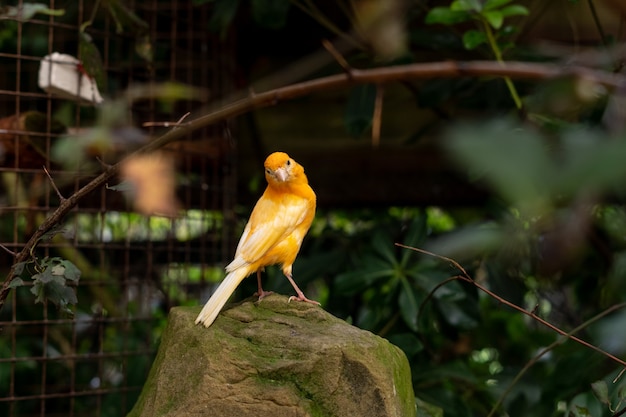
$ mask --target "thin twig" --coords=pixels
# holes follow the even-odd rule
[[[594,23],[598,31],[601,38],[602,45],[607,46],[607,38],[599,18],[595,5],[593,0],[588,0],[588,3]]]
[[[447,61],[443,62],[420,63],[360,70],[353,69],[350,74],[338,74],[297,83],[267,91],[240,99],[235,99],[229,104],[216,103],[214,107],[206,108],[199,111],[202,115],[189,122],[169,131],[130,154],[105,170],[99,175],[62,202],[56,210],[49,215],[26,243],[24,247],[16,256],[15,262],[4,281],[0,286],[0,311],[11,289],[10,284],[17,264],[26,260],[40,238],[64,217],[85,196],[102,186],[111,178],[116,175],[127,159],[162,148],[168,144],[180,139],[191,132],[246,113],[252,110],[267,107],[283,101],[302,97],[315,92],[344,88],[356,84],[399,82],[411,79],[446,78],[453,78],[475,76],[493,76],[532,80],[543,80],[571,76],[582,78],[607,87],[622,88],[626,85],[626,79],[623,75],[574,66],[565,68],[559,65],[544,63],[514,62],[501,63],[490,61],[478,61],[460,62]]]
[[[352,72],[352,68],[344,57],[337,50],[331,42],[326,39],[322,40],[322,44],[324,47],[332,56],[342,68],[346,74],[350,75]]]
[[[11,256],[15,257],[17,253],[9,249],[9,248],[2,244],[0,244],[0,248],[1,248],[11,255]]]
[[[141,125],[144,127],[167,127],[165,128],[171,127],[176,128],[181,126],[182,125],[182,121],[192,113],[188,112],[187,111],[178,121],[174,122],[145,122]]]
[[[450,263],[463,273],[457,276],[459,279],[469,283],[498,301],[528,316],[554,331],[586,347],[604,355],[622,366],[626,366],[626,361],[623,360],[569,333],[564,331],[535,314],[501,297],[475,281],[458,263],[452,259],[421,249],[396,243],[395,245],[406,249],[413,250],[431,256],[444,260]]]
[[[66,200],[65,198],[60,192],[53,179],[50,174],[48,170],[44,165],[43,168],[43,169],[47,176],[52,186],[60,200],[62,202]]]
[[[380,144],[381,129],[382,123],[383,98],[384,94],[384,86],[379,83],[376,87],[376,93],[374,109],[372,119],[372,145],[374,148],[378,148]]]
[[[539,353],[529,360],[513,379],[495,403],[487,417],[493,416],[504,400],[505,398],[512,390],[517,383],[522,377],[534,364],[538,362],[541,357],[558,346],[563,343],[564,339],[559,338],[539,352]],[[582,330],[598,320],[615,311],[626,307],[626,303],[621,303],[610,307],[588,320],[573,329],[567,334],[568,338],[574,334]],[[621,375],[626,369],[624,367],[620,374]]]

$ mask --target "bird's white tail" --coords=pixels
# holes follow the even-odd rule
[[[195,325],[201,323],[207,328],[212,324],[223,307],[241,281],[249,275],[247,268],[240,268],[227,274],[216,290],[206,303],[195,321]]]

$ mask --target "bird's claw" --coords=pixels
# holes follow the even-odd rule
[[[254,293],[254,296],[258,296],[258,301],[260,301],[267,296],[268,296],[274,293],[271,291],[258,291]]]
[[[321,305],[319,302],[312,300],[308,299],[307,297],[302,294],[301,295],[295,296],[290,296],[288,300],[288,303],[292,301],[293,300],[302,301],[300,302],[305,302],[313,304],[320,306]]]

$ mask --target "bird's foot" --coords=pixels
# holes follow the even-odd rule
[[[268,296],[274,293],[271,291],[265,291],[261,290],[254,293],[255,296],[258,296],[258,301],[260,301],[267,296]]]
[[[299,293],[298,296],[293,296],[289,297],[288,302],[290,302],[293,300],[295,300],[309,303],[314,304],[319,306],[322,305],[318,302],[313,300],[308,299],[303,293]]]

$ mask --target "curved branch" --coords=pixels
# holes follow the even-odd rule
[[[173,142],[194,131],[227,119],[235,117],[255,109],[275,105],[281,101],[294,99],[319,91],[343,88],[357,84],[397,82],[414,79],[473,77],[487,76],[494,77],[507,77],[514,79],[544,80],[566,76],[580,77],[608,87],[615,88],[626,86],[626,78],[620,75],[578,67],[565,68],[552,64],[517,62],[500,63],[492,61],[479,61],[459,62],[448,61],[444,62],[421,63],[361,70],[352,68],[349,74],[344,73],[315,79],[298,83],[257,94],[252,94],[245,98],[234,101],[226,105],[207,110],[206,114],[169,131],[105,170],[97,177],[64,201],[59,206],[38,228],[15,258],[14,264],[0,288],[0,311],[10,291],[10,283],[15,274],[16,265],[26,260],[38,241],[74,207],[87,194],[102,186],[111,178],[118,173],[123,162],[128,158],[138,154],[153,151]]]
[[[592,344],[573,335],[577,330],[567,332],[540,317],[532,311],[529,311],[501,297],[477,282],[471,277],[459,263],[452,259],[429,251],[397,243],[395,245],[402,248],[411,250],[431,256],[448,262],[462,273],[454,277],[455,278],[469,283],[499,302],[526,315],[557,333],[578,343],[601,354],[622,366],[626,368],[626,360],[621,359],[611,354]],[[623,308],[626,304],[622,303],[616,308]],[[611,308],[609,311],[613,311]]]

